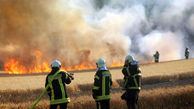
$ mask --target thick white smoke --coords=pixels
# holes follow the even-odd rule
[[[160,56],[162,61],[169,60],[179,59],[184,58],[184,51],[187,46],[190,50],[190,56],[193,57],[193,52],[194,48],[193,44],[194,38],[194,21],[193,17],[194,13],[194,1],[188,0],[154,0],[124,0],[120,1],[116,0],[93,0],[91,3],[91,0],[84,0],[84,2],[76,3],[80,6],[85,6],[80,8],[80,9],[89,11],[84,11],[85,20],[89,22],[92,25],[105,28],[108,34],[113,34],[117,33],[124,37],[128,36],[128,53],[137,56],[137,58],[144,61],[153,59],[153,55],[155,51],[159,51],[161,55]],[[112,39],[115,37],[111,37]]]

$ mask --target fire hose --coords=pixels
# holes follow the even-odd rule
[[[60,71],[59,69],[51,78],[51,82],[50,80],[49,82],[39,97],[35,102],[30,108],[30,109],[34,109],[34,108],[38,103],[46,92],[49,87],[49,83],[50,85],[54,79],[57,75],[58,73],[59,75]]]

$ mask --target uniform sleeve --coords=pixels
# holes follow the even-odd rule
[[[99,93],[100,85],[100,76],[98,72],[97,72],[94,78],[94,86],[92,90],[93,94],[93,98],[95,99],[97,95],[98,91]]]
[[[138,73],[141,73],[141,68],[140,70],[139,64],[137,68]]]
[[[66,72],[62,72],[62,81],[67,84],[70,84],[71,83],[71,79],[70,78]]]
[[[110,77],[110,88],[112,88],[112,82],[113,84],[112,79],[112,74]]]
[[[48,82],[48,76],[46,77],[45,88],[47,86]]]
[[[124,65],[122,71],[123,75],[126,76],[127,76],[127,68],[126,70],[127,66],[128,65]]]
[[[50,86],[47,90],[47,93],[50,97],[51,95],[51,91]],[[48,84],[48,76],[46,78],[45,87],[45,89]]]

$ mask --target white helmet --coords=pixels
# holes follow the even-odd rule
[[[99,58],[96,62],[96,63],[99,69],[100,66],[101,67],[105,67],[105,60],[103,58]]]
[[[51,68],[56,67],[60,68],[61,66],[61,62],[57,60],[54,60],[51,64]]]
[[[126,56],[125,61],[127,61],[128,59],[129,63],[134,61],[134,59],[131,55],[127,55],[129,56]]]

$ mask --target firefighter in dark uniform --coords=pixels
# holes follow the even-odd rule
[[[136,109],[137,107],[138,97],[141,87],[141,73],[140,69],[138,65],[138,62],[134,60],[132,56],[128,55],[129,56],[126,56],[125,60],[125,64],[122,70],[122,72],[124,76],[124,81],[123,90],[125,90],[125,92],[121,97],[121,99],[126,100],[127,105],[128,109]]]
[[[185,50],[185,59],[188,59],[189,57],[189,51],[187,47]]]
[[[57,106],[60,105],[60,109],[65,109],[67,108],[67,104],[70,102],[70,98],[67,95],[66,89],[66,85],[64,84],[70,84],[71,82],[72,79],[73,81],[73,76],[68,73],[64,71],[62,71],[60,70],[61,64],[58,60],[55,60],[51,65],[52,71],[48,74],[46,78],[46,82],[45,87],[48,85],[49,85],[49,89],[48,87],[47,92],[50,98],[50,109],[57,109]]]
[[[157,52],[153,55],[155,59],[155,62],[158,63],[159,61],[159,55],[160,55],[158,51],[155,51]]]
[[[106,68],[105,64],[105,60],[101,58],[99,58],[96,63],[97,67],[98,68],[94,78],[94,86],[92,90],[93,94],[93,98],[95,99],[97,105],[97,109],[110,109],[110,92],[112,85],[112,79],[111,74],[107,68]]]

